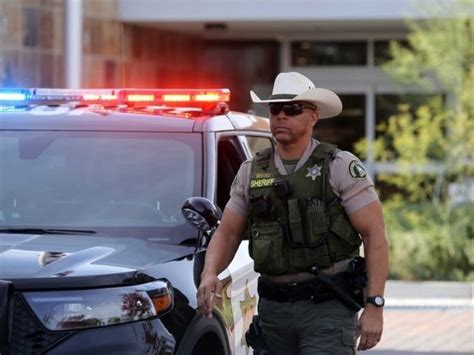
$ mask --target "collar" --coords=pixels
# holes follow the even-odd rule
[[[298,162],[294,171],[295,172],[303,166],[307,161],[316,147],[316,146],[320,144],[320,142],[312,138],[310,142],[307,146],[301,157]],[[278,149],[275,150],[274,159],[274,163],[277,170],[280,175],[287,175],[287,173],[282,161],[282,160],[278,151]]]

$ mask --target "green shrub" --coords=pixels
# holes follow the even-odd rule
[[[474,101],[473,93],[474,81],[474,21],[469,11],[472,7],[472,0],[457,0],[449,3],[440,2],[418,9],[428,15],[426,21],[408,20],[408,46],[391,43],[391,59],[384,67],[385,71],[398,82],[441,95],[438,99],[430,100],[414,106],[405,101],[389,120],[378,125],[377,138],[373,141],[362,140],[355,146],[358,154],[369,152],[373,160],[396,166],[396,171],[381,173],[376,176],[376,185],[385,187],[382,197],[384,204],[387,233],[390,244],[390,277],[409,280],[474,280],[474,209],[472,194],[474,175]],[[460,196],[471,202],[461,205],[456,202]],[[453,193],[453,186],[464,187],[463,192]]]
[[[384,206],[385,219],[390,248],[390,278],[408,280],[443,280],[474,281],[474,219],[472,215],[474,208],[472,204],[452,208],[447,219],[429,203],[408,205],[397,202],[387,202]]]

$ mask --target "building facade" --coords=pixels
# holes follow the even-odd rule
[[[372,175],[388,168],[372,159],[370,147],[377,135],[376,126],[395,112],[398,102],[415,102],[427,95],[444,94],[442,86],[426,92],[413,87],[400,86],[389,78],[380,66],[389,58],[388,46],[391,40],[404,42],[407,34],[406,17],[419,22],[425,18],[411,0],[294,0],[290,2],[278,0],[125,0],[0,0],[0,87],[64,87],[70,74],[65,65],[68,24],[65,20],[67,2],[77,1],[83,9],[81,16],[81,51],[80,86],[89,88],[108,87],[229,87],[232,92],[232,108],[242,111],[253,110],[262,115],[268,115],[264,108],[251,104],[248,93],[250,88],[262,95],[269,94],[274,77],[281,71],[299,71],[312,79],[317,86],[332,89],[340,95],[344,105],[344,112],[336,119],[318,122],[319,139],[337,144],[343,149],[353,150],[354,143],[365,137],[369,143],[367,165]],[[424,4],[449,3],[449,0],[425,0]]]

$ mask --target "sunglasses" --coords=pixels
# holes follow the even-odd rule
[[[296,116],[302,114],[305,108],[309,109],[316,110],[316,107],[313,106],[308,104],[300,103],[270,103],[269,106],[269,110],[271,115],[278,115],[282,110],[286,116]]]

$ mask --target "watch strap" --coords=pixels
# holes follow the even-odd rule
[[[378,307],[383,307],[385,304],[385,299],[380,295],[376,295],[374,296],[370,296],[366,298],[366,303],[369,303],[374,305]]]

